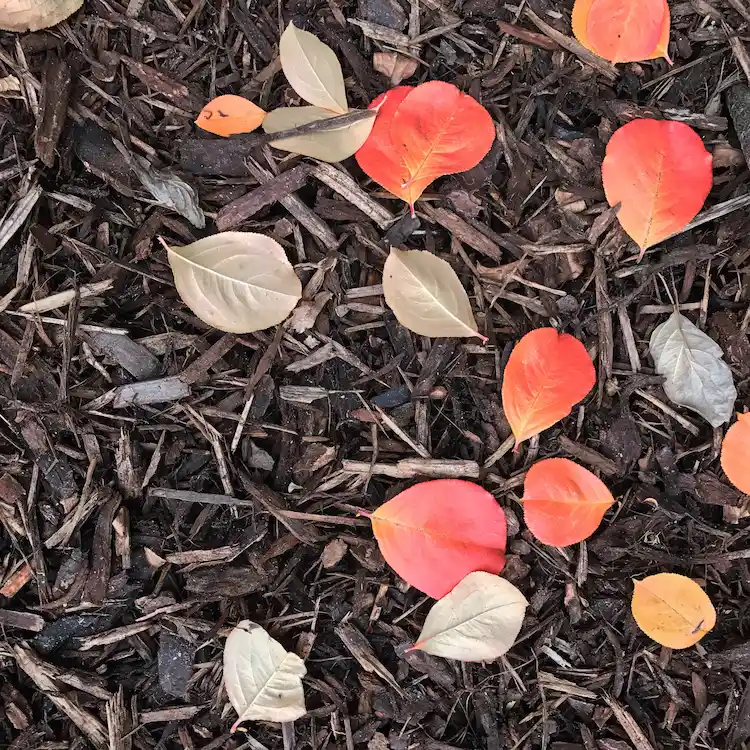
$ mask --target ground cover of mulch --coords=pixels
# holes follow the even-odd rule
[[[750,663],[746,595],[750,582],[747,503],[723,478],[717,460],[722,431],[668,402],[647,352],[649,334],[672,310],[670,299],[720,343],[735,375],[741,411],[750,394],[750,221],[748,213],[750,10],[744,0],[672,2],[672,68],[663,60],[612,67],[585,53],[570,36],[570,3],[415,0],[251,0],[248,6],[233,0],[86,0],[84,10],[51,32],[0,36],[0,310],[0,529],[1,595],[0,745],[15,750],[220,750],[291,748],[627,750],[746,747],[750,733]],[[471,172],[437,181],[417,205],[417,220],[359,171],[353,160],[332,167],[278,152],[250,137],[218,141],[196,131],[191,122],[206,100],[220,93],[241,93],[266,108],[298,102],[279,69],[277,39],[289,20],[321,36],[342,59],[351,106],[363,106],[391,85],[371,68],[375,50],[401,50],[421,61],[412,80],[449,80],[482,101],[497,123],[498,142]],[[496,664],[461,664],[407,651],[432,601],[402,583],[384,563],[360,508],[372,509],[417,479],[438,476],[472,478],[494,493],[510,518],[506,575],[531,601],[518,644]],[[639,116],[672,118],[694,126],[714,154],[714,187],[703,212],[684,232],[646,253],[642,262],[604,201],[599,168],[607,139],[619,125]],[[177,245],[217,230],[217,226],[269,233],[284,245],[304,282],[306,304],[290,326],[238,337],[208,329],[179,301],[158,235]],[[532,328],[552,325],[584,341],[599,368],[597,388],[570,416],[515,453],[498,397],[504,365],[514,342]],[[307,716],[291,725],[253,724],[235,735],[220,678],[223,637],[242,618],[254,619],[307,660]],[[461,276],[488,341],[420,338],[399,325],[383,303],[380,272],[390,244],[427,249],[448,260]],[[570,456],[600,474],[618,500],[594,537],[572,549],[540,545],[524,529],[520,507],[524,471],[537,457]],[[628,610],[633,577],[675,571],[702,580],[719,613],[716,628],[694,648],[673,653],[638,632]],[[196,188],[208,223],[203,232],[152,200],[135,172],[142,156],[162,180],[174,173]],[[44,311],[24,312],[25,303],[67,291]]]

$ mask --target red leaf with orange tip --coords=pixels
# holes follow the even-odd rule
[[[745,494],[750,494],[750,413],[737,414],[738,421],[729,428],[723,440],[720,460],[723,471],[735,487]]]
[[[216,135],[227,137],[231,135],[251,132],[260,126],[266,116],[266,112],[250,101],[242,97],[234,95],[222,95],[212,100],[203,108],[195,122],[197,126]]]
[[[582,343],[568,334],[560,334],[555,328],[541,328],[526,334],[513,349],[505,369],[502,388],[503,407],[517,444],[534,436],[571,413],[572,407],[587,395],[597,381],[592,361]]]
[[[641,253],[679,231],[698,214],[712,186],[712,158],[697,133],[684,123],[662,120],[638,119],[624,125],[613,134],[608,144],[602,167],[603,186],[610,206],[620,205],[617,217],[622,227],[641,249]]]
[[[409,584],[435,598],[440,598],[448,593],[468,574],[475,571],[498,573],[504,568],[507,531],[505,514],[492,495],[476,484],[464,480],[443,479],[419,483],[402,492],[378,508],[371,516],[373,530],[382,553],[389,565]]]
[[[602,481],[587,469],[565,458],[552,458],[538,461],[526,473],[522,502],[525,521],[532,534],[543,543],[560,547],[568,546],[585,540],[595,532],[608,508],[614,503],[614,498]]]

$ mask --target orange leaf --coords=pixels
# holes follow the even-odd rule
[[[681,575],[670,573],[662,573],[647,577],[640,581],[634,581],[635,586],[631,606],[633,616],[641,630],[648,636],[661,645],[675,649],[688,648],[696,643],[713,628],[716,622],[716,612],[708,596],[694,580]]]
[[[234,95],[223,95],[211,100],[203,109],[194,123],[204,130],[217,135],[226,137],[236,134],[251,132],[260,126],[267,113],[252,102],[242,97]]]
[[[570,414],[573,406],[584,398],[594,386],[596,379],[593,363],[582,343],[568,334],[561,334],[553,328],[543,328],[532,331],[524,336],[513,349],[505,369],[502,390],[503,409],[518,444],[534,436]]]
[[[565,458],[551,458],[538,461],[528,471],[525,478],[522,502],[526,524],[534,536],[543,543],[559,547],[568,546],[585,540],[595,532],[609,507],[614,503],[614,498],[604,483],[589,470]]]
[[[743,493],[750,494],[750,413],[737,414],[738,421],[729,428],[723,440],[720,458],[722,469],[732,484]]]
[[[603,186],[610,206],[621,204],[617,217],[622,227],[641,249],[641,256],[646,249],[662,241],[681,229],[693,219],[700,210],[712,186],[712,160],[699,135],[684,123],[662,120],[638,119],[624,125],[613,134],[608,144],[602,167]]]
[[[498,573],[504,568],[507,531],[505,514],[492,495],[476,484],[464,480],[442,479],[419,483],[400,493],[377,509],[371,516],[373,530],[381,551],[388,564],[409,584],[435,598],[443,597],[470,572],[479,571]]]

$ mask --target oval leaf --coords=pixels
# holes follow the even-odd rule
[[[632,599],[632,614],[637,624],[644,633],[658,643],[669,648],[678,649],[688,648],[696,643],[716,625],[716,612],[707,594],[691,579],[681,575],[670,573],[660,573],[634,582],[634,591]]]
[[[375,118],[371,117],[336,129],[317,133],[312,133],[271,142],[273,147],[330,162],[338,162],[351,156],[365,143],[374,125]],[[337,114],[318,107],[305,107],[279,108],[269,113],[263,122],[263,128],[266,133],[273,133],[338,116]]]
[[[421,335],[436,337],[456,337],[477,336],[486,340],[478,331],[468,296],[456,274],[449,263],[425,251],[392,248],[383,268],[383,288],[385,299],[401,324],[412,331]]]
[[[589,12],[587,20],[588,38],[599,55],[614,63],[631,62],[645,59],[656,47],[661,35],[663,18],[665,10],[663,0],[594,0]]]
[[[605,484],[589,470],[565,458],[551,458],[536,462],[527,472],[524,483],[524,494],[522,501],[525,521],[532,534],[543,543],[559,547],[569,546],[587,539],[596,531],[606,512],[615,501]]]
[[[84,0],[3,0],[0,10],[0,30],[17,32],[36,31],[49,28],[65,20],[82,6]]]
[[[212,100],[203,108],[195,122],[198,127],[213,134],[226,137],[236,134],[252,132],[260,126],[266,115],[265,111],[244,97],[233,95],[222,95]]]
[[[184,247],[168,247],[168,259],[174,275],[175,284],[182,299],[195,315],[209,325],[227,332],[246,333],[264,329],[282,322],[290,313],[301,297],[301,284],[282,247],[275,240],[260,234],[240,232],[224,232],[200,240]]]
[[[385,560],[409,584],[435,598],[440,598],[452,590],[467,574],[479,570],[497,574],[504,568],[507,533],[505,514],[492,495],[476,484],[464,480],[443,479],[419,483],[402,492],[378,508],[371,516],[373,531]]]
[[[750,494],[750,413],[737,414],[737,422],[729,428],[723,440],[720,458],[722,469],[732,484],[744,494]]]
[[[596,382],[596,375],[592,361],[582,343],[568,334],[561,334],[553,328],[543,328],[528,332],[513,349],[505,369],[502,388],[503,407],[517,444],[534,436],[570,414],[572,407],[588,394]]]
[[[731,370],[724,360],[721,347],[682,314],[676,311],[653,331],[650,341],[650,352],[654,360],[656,372],[665,377],[663,388],[667,396],[675,403],[697,412],[713,426],[717,427],[731,419],[737,394]]]
[[[248,620],[243,620],[235,627],[227,638],[223,655],[224,684],[230,701],[239,717],[230,730],[235,731],[240,723],[249,720],[291,722],[302,717],[306,712],[302,682],[301,678],[306,675],[306,665],[296,654],[289,652],[259,625]]]
[[[422,631],[414,648],[437,656],[465,661],[491,661],[505,654],[514,644],[522,625],[528,602],[521,592],[508,581],[490,573],[478,571],[468,574],[456,587],[433,606],[426,618]]]
[[[712,159],[699,136],[688,125],[679,122],[639,119],[622,126],[610,137],[602,167],[602,179],[607,200],[610,206],[620,205],[617,217],[624,230],[643,251],[679,231],[697,215],[710,191],[712,184]]]
[[[310,104],[324,108],[338,114],[345,114],[348,109],[344,80],[341,66],[333,50],[312,34],[296,27],[291,22],[281,36],[279,47],[279,55],[283,71],[288,81],[297,94]]]

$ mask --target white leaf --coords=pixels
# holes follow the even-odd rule
[[[722,358],[723,353],[719,345],[676,310],[670,318],[655,329],[650,340],[650,351],[655,363],[656,372],[666,378],[663,387],[666,394],[673,402],[696,412],[702,416],[714,427],[730,421],[737,394],[730,368]]]
[[[507,580],[486,572],[469,573],[453,590],[434,605],[428,614],[418,641],[413,647],[430,654],[463,661],[491,661],[505,654],[514,644],[522,625],[528,602],[521,592]]]
[[[233,733],[241,722],[248,720],[258,720],[280,722],[290,722],[300,718],[306,713],[302,680],[306,673],[305,663],[295,654],[287,651],[259,625],[248,620],[243,620],[235,627],[226,640],[223,657],[224,683],[228,697],[239,717],[232,727]]]
[[[363,146],[374,126],[375,119],[374,112],[372,117],[328,131],[317,132],[271,142],[272,147],[315,158],[331,163],[339,162],[351,156]],[[268,113],[261,125],[266,133],[274,133],[338,116],[337,114],[318,106],[277,108]]]
[[[174,275],[175,284],[182,299],[199,318],[209,325],[227,332],[246,333],[264,329],[282,322],[293,309],[301,297],[301,284],[281,245],[271,238],[260,234],[244,232],[224,232],[202,239],[183,247],[168,247],[168,259]]]
[[[0,29],[18,32],[35,31],[51,27],[63,21],[80,8],[84,0],[1,0],[0,5]]]
[[[462,337],[477,336],[484,339],[477,331],[477,326],[468,297],[455,272],[447,262],[425,251],[392,248],[383,268],[383,288],[385,299],[400,323],[417,334],[434,337]]]
[[[348,109],[343,75],[341,66],[333,50],[311,33],[298,29],[291,22],[280,38],[279,53],[282,68],[287,79],[298,95],[311,104],[331,111],[338,114],[345,114]]]

